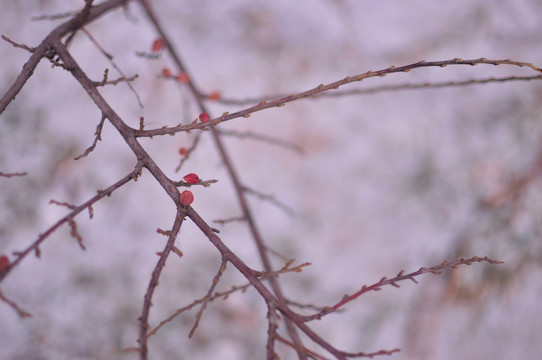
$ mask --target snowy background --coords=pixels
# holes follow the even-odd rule
[[[532,359],[542,351],[541,261],[542,187],[535,179],[521,194],[489,209],[479,204],[533,167],[541,150],[542,84],[532,81],[437,89],[412,90],[357,96],[303,100],[219,125],[225,130],[250,131],[290,141],[304,148],[304,154],[250,139],[226,138],[226,145],[244,184],[289,205],[295,216],[255,197],[249,201],[268,247],[299,263],[313,263],[301,273],[280,277],[287,297],[303,304],[330,305],[368,283],[461,256],[489,256],[506,262],[498,266],[478,264],[411,282],[364,295],[341,312],[310,325],[341,350],[367,352],[401,347],[392,359]],[[234,99],[297,92],[363,72],[425,61],[464,58],[512,59],[541,65],[542,2],[538,0],[493,1],[361,1],[357,0],[195,1],[155,0],[153,6],[199,87],[208,92],[219,90],[225,97]],[[65,225],[41,245],[41,258],[29,257],[2,282],[2,291],[34,316],[21,321],[9,306],[0,303],[0,359],[136,359],[138,354],[121,351],[135,345],[143,295],[165,238],[155,231],[172,227],[175,206],[147,172],[95,205],[93,220],[85,212],[75,218],[88,250],[82,252]],[[0,118],[0,172],[29,172],[25,178],[0,178],[0,254],[23,250],[68,211],[48,203],[52,199],[79,204],[126,175],[135,166],[135,157],[110,124],[105,126],[97,149],[86,159],[72,160],[91,144],[100,113],[69,73],[42,61],[31,79]],[[144,108],[124,83],[101,91],[127,124],[136,128],[144,115],[147,129],[190,122],[198,113],[184,87],[158,77],[163,67],[174,68],[167,55],[153,61],[135,55],[149,50],[156,35],[138,4],[111,12],[86,28],[127,75],[140,74],[134,85]],[[266,308],[254,290],[211,303],[192,341],[187,339],[196,311],[186,312],[149,340],[151,359],[263,359],[265,352]],[[141,140],[143,145],[167,174],[176,180],[193,171],[202,178],[220,180],[209,188],[194,188],[194,208],[209,222],[242,215],[230,182],[208,134],[179,173],[174,171],[180,161],[179,146],[191,146],[195,133]],[[204,296],[221,262],[218,253],[189,220],[183,225],[177,243],[185,257],[170,257],[153,300],[151,327],[192,300]],[[62,20],[32,21],[32,17],[81,9],[83,1],[1,1],[0,34],[34,47]],[[366,88],[387,84],[433,82],[516,75],[537,75],[529,68],[481,65],[417,70],[353,84],[349,88]],[[101,81],[105,67],[113,78],[117,74],[84,33],[78,33],[70,49],[90,78]],[[253,268],[261,268],[250,234],[242,222],[219,225],[221,238]],[[1,42],[0,89],[3,95],[29,57],[29,53]],[[217,289],[221,291],[246,282],[230,265]],[[210,103],[213,116],[243,107]],[[279,346],[283,358],[294,358],[293,352]],[[274,257],[277,268],[284,261]]]

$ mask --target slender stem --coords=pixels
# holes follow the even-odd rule
[[[139,318],[140,324],[139,339],[138,341],[140,345],[140,358],[144,360],[148,359],[147,334],[149,327],[148,320],[152,303],[152,297],[158,284],[161,273],[165,265],[166,261],[172,250],[176,239],[184,219],[181,207],[178,207],[174,223],[172,229],[169,233],[168,240],[152,273],[144,299],[144,303],[141,317]]]

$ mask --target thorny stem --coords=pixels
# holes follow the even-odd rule
[[[140,354],[142,358],[146,359],[148,354],[147,339],[147,334],[149,326],[148,321],[151,305],[152,307],[152,297],[156,288],[158,285],[159,279],[168,257],[173,250],[175,241],[184,219],[183,208],[178,207],[174,223],[172,229],[169,234],[168,240],[152,273],[148,287],[144,297],[144,303],[141,317],[139,318],[140,324],[139,338],[138,341],[140,345]]]
[[[345,295],[342,300],[341,300],[331,307],[326,307],[320,312],[314,315],[303,317],[305,322],[317,319],[336,311],[340,308],[367,292],[372,291],[380,291],[382,286],[390,285],[396,287],[400,287],[396,283],[400,281],[410,280],[417,284],[418,283],[415,277],[427,273],[439,274],[443,269],[450,268],[455,268],[459,265],[470,265],[474,262],[487,262],[491,264],[501,264],[504,262],[494,260],[487,257],[482,258],[476,257],[468,259],[464,258],[460,258],[453,261],[444,261],[442,264],[428,268],[423,267],[416,271],[408,274],[403,274],[405,271],[401,271],[394,277],[389,279],[385,277],[373,284],[368,286],[364,285],[360,290],[351,295]]]
[[[181,308],[177,309],[174,313],[163,320],[147,334],[147,339],[158,332],[158,330],[171,321],[179,315],[191,309],[195,306],[207,302],[211,302],[219,298],[226,300],[232,293],[239,291],[245,292],[251,285],[251,282],[238,286],[233,286],[229,290],[218,292],[220,291],[215,291],[211,294],[210,290],[204,297],[195,300],[191,303]],[[306,263],[290,267],[288,262],[282,269],[275,271],[271,274],[254,272],[258,277],[263,279],[290,272],[300,272],[302,267],[310,265],[310,263]],[[306,306],[299,304],[293,304],[297,306],[315,308],[311,306]]]
[[[193,335],[198,326],[201,319],[202,315],[206,308],[209,302],[218,283],[220,278],[225,270],[226,270],[227,260],[223,258],[219,269],[217,273],[213,279],[212,284],[204,298],[202,305],[196,316],[196,320],[189,334],[189,338],[192,338]]]
[[[65,223],[72,221],[74,217],[82,211],[88,208],[101,199],[112,194],[112,192],[119,188],[133,179],[136,179],[142,168],[142,164],[138,163],[133,171],[117,182],[106,189],[98,192],[98,194],[79,206],[74,208],[71,212],[57,222],[45,232],[39,235],[38,239],[35,241],[23,251],[16,253],[17,257],[5,271],[0,273],[0,282],[8,275],[10,271],[22,261],[29,253],[38,251],[40,244],[54,232],[58,228]]]
[[[7,304],[15,310],[20,318],[31,317],[32,315],[19,307],[15,302],[9,299],[5,296],[1,290],[0,291],[0,300]]]
[[[311,99],[329,98],[336,97],[343,97],[353,95],[361,95],[374,94],[378,93],[404,90],[425,89],[431,88],[431,89],[455,87],[462,87],[470,85],[477,85],[493,83],[502,83],[516,81],[523,81],[542,80],[542,75],[536,75],[534,76],[520,76],[498,77],[492,77],[480,79],[472,79],[461,81],[433,82],[415,83],[406,83],[394,85],[387,85],[363,88],[359,88],[346,90],[341,90],[330,92],[325,92],[311,97]],[[284,94],[282,95],[268,95],[255,98],[236,99],[223,97],[214,101],[227,105],[235,105],[242,106],[257,103],[267,99],[278,99],[288,96]],[[223,129],[221,132],[226,133]]]
[[[502,60],[492,60],[484,58],[465,60],[458,58],[448,60],[427,62],[423,60],[412,64],[397,67],[393,66],[376,71],[368,71],[364,73],[353,76],[348,76],[340,80],[325,85],[321,84],[309,90],[270,101],[263,100],[258,104],[238,111],[231,114],[225,112],[222,116],[213,119],[206,123],[201,123],[175,126],[175,127],[141,131],[137,132],[138,137],[145,136],[149,137],[158,135],[173,134],[179,132],[184,132],[197,129],[205,129],[219,124],[222,122],[242,117],[248,117],[253,113],[274,107],[281,107],[290,102],[315,96],[325,92],[335,90],[344,85],[355,82],[359,82],[368,78],[377,77],[382,77],[390,74],[406,72],[419,68],[426,67],[443,67],[455,65],[465,65],[474,66],[482,64],[498,66],[499,65],[509,65],[521,67],[528,67],[539,73],[542,73],[542,69],[530,63],[514,61],[508,59]]]

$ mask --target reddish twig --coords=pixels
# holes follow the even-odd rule
[[[142,164],[138,163],[133,171],[117,182],[106,189],[98,192],[99,193],[81,205],[75,208],[67,215],[58,221],[46,231],[42,234],[29,246],[23,251],[14,253],[17,257],[5,271],[0,274],[0,282],[8,275],[10,271],[22,261],[30,252],[35,252],[39,258],[39,248],[40,244],[62,225],[65,223],[70,223],[76,215],[101,199],[112,194],[115,190],[132,180],[137,178],[139,175],[141,170]]]
[[[76,209],[78,207],[74,205],[66,202],[60,202],[55,200],[51,200],[50,199],[49,204],[54,204],[59,206],[63,206],[68,208],[72,210]]]
[[[498,77],[492,77],[481,79],[470,79],[462,81],[433,82],[415,83],[406,83],[394,85],[387,85],[364,88],[326,92],[311,97],[311,99],[327,98],[364,95],[395,91],[407,90],[428,89],[428,88],[435,89],[495,83],[502,83],[514,81],[523,81],[542,80],[542,75],[536,75],[534,76],[520,76]],[[226,105],[234,105],[243,106],[258,103],[267,99],[279,99],[288,96],[286,93],[279,95],[266,95],[253,98],[240,99],[226,98],[221,98],[216,101]]]
[[[27,172],[22,172],[10,173],[6,173],[0,172],[0,177],[4,177],[8,178],[13,177],[19,177],[26,176],[27,174]]]
[[[186,152],[181,159],[178,165],[175,169],[175,172],[179,172],[183,165],[190,157],[192,153],[196,148],[201,138],[202,133],[201,132],[197,134],[196,135],[192,144],[187,150],[186,148]]]
[[[423,267],[416,271],[408,274],[402,274],[405,272],[402,270],[394,277],[389,279],[385,276],[379,281],[369,286],[364,285],[360,290],[351,295],[345,295],[342,299],[333,306],[324,308],[321,312],[314,315],[304,317],[304,321],[309,321],[322,318],[324,316],[336,311],[338,309],[354,300],[363,294],[372,291],[379,291],[384,286],[390,285],[395,287],[399,287],[397,282],[406,280],[410,280],[417,284],[418,283],[415,277],[428,273],[436,274],[440,274],[442,270],[449,268],[456,268],[460,265],[470,265],[474,262],[487,262],[491,264],[501,264],[504,262],[491,259],[487,257],[482,258],[478,257],[473,257],[468,259],[464,258],[460,258],[450,262],[451,261],[445,260],[442,264],[428,268]]]
[[[1,34],[1,38],[12,45],[17,48],[21,48],[28,51],[32,53],[33,52],[37,49],[33,48],[32,48],[24,44],[20,44],[12,40],[6,36],[2,35]]]
[[[221,225],[225,225],[227,223],[235,222],[239,222],[246,221],[246,219],[244,216],[240,216],[238,217],[234,217],[226,219],[220,219],[214,220],[212,221]]]
[[[25,311],[19,307],[16,303],[5,296],[1,290],[0,291],[0,300],[1,300],[7,304],[13,309],[15,310],[20,318],[31,317],[32,315],[28,312]]]
[[[148,353],[147,340],[148,339],[147,332],[149,327],[148,320],[152,303],[152,298],[155,290],[158,285],[159,278],[169,255],[173,250],[175,241],[184,219],[184,216],[180,207],[178,207],[174,223],[171,231],[170,231],[168,240],[152,273],[150,282],[149,283],[144,298],[144,303],[141,316],[138,319],[140,323],[139,332],[139,337],[138,342],[140,347],[139,349],[141,356],[146,358]]]
[[[104,49],[94,37],[83,26],[82,30],[87,36],[99,51],[103,54],[113,67],[121,76],[121,77],[115,80],[109,81],[104,81],[94,84],[97,86],[102,86],[110,84],[116,85],[120,82],[126,82],[126,83],[136,98],[140,107],[140,108],[144,108],[139,95],[135,89],[132,85],[131,82],[138,78],[137,74],[130,77],[126,77],[124,73],[120,68],[114,61],[114,57]]]
[[[219,282],[220,278],[226,269],[227,260],[223,258],[219,269],[217,273],[213,279],[212,284],[202,302],[202,305],[196,316],[195,322],[189,334],[189,338],[192,338],[193,335],[198,326],[202,316],[210,300],[215,289]]]
[[[268,311],[279,310],[288,320],[289,325],[295,327],[306,335],[313,341],[337,358],[339,360],[346,360],[350,354],[339,350],[313,331],[306,323],[302,317],[291,310],[286,303],[283,297],[279,297],[268,289],[257,276],[255,272],[251,269],[234,253],[228,248],[192,207],[187,207],[187,215],[207,237],[212,244],[217,248],[224,258],[235,266],[259,293],[268,305]],[[304,347],[301,342],[292,341],[296,345],[292,348],[296,350],[300,358],[307,358],[307,353],[303,351]],[[276,280],[273,276],[270,281]],[[297,334],[297,329],[294,333]]]
[[[422,60],[418,62],[402,66],[391,66],[387,68],[376,71],[368,71],[364,73],[353,76],[348,76],[340,80],[327,84],[321,84],[309,90],[270,101],[263,100],[256,105],[233,113],[226,113],[219,117],[213,119],[206,123],[201,123],[185,125],[180,125],[173,127],[142,131],[137,133],[137,137],[149,137],[161,135],[171,135],[178,132],[184,132],[199,129],[203,129],[218,125],[220,123],[242,117],[247,117],[256,112],[275,107],[281,107],[291,102],[298,100],[312,97],[325,92],[335,90],[342,86],[355,82],[359,82],[372,77],[381,77],[392,74],[408,72],[415,69],[426,67],[439,67],[441,68],[454,65],[463,65],[474,66],[482,64],[498,66],[499,65],[509,65],[521,67],[528,67],[537,72],[542,72],[540,68],[530,63],[524,62],[520,62],[507,59],[503,60],[493,60],[482,58],[465,60],[458,58],[448,60],[427,62]]]
[[[252,286],[250,282],[246,284],[237,286],[232,286],[228,291],[216,291],[212,294],[209,292],[205,297],[195,300],[191,303],[181,308],[177,309],[174,313],[163,320],[147,334],[147,339],[157,333],[158,330],[181,314],[204,302],[211,302],[217,299],[221,298],[225,300],[233,293],[241,291],[243,292]],[[293,260],[286,263],[282,268],[269,274],[264,272],[254,272],[255,276],[261,279],[266,279],[286,273],[293,272],[301,272],[303,267],[310,265],[310,263],[305,263],[291,267]],[[175,251],[175,246],[172,251]],[[160,233],[164,233],[161,230]]]
[[[94,150],[97,144],[97,142],[102,140],[101,138],[101,134],[106,117],[107,116],[103,113],[100,121],[96,128],[95,134],[95,138],[92,145],[88,148],[81,154],[75,157],[74,160],[79,160],[84,157],[88,156],[88,154]]]

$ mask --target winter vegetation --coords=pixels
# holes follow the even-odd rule
[[[91,0],[16,2],[4,0],[0,24],[2,61],[0,75],[0,357],[4,359],[344,359],[365,358],[429,359],[532,358],[542,350],[536,334],[541,332],[540,284],[542,197],[539,178],[542,173],[541,70],[538,46],[541,4],[533,0],[499,4],[489,1],[460,1],[444,4],[340,0],[254,1]]]

